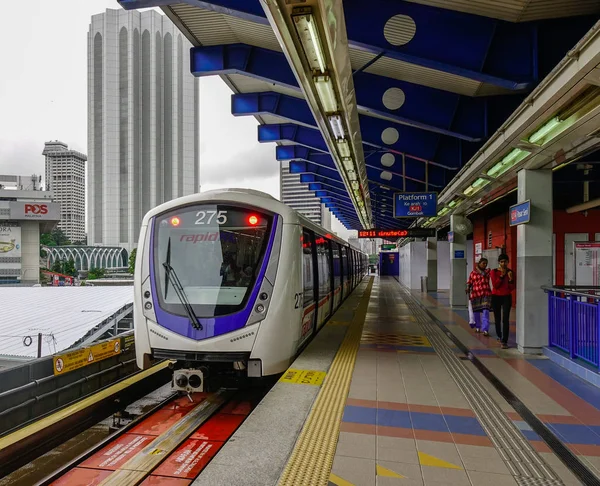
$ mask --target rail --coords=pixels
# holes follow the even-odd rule
[[[600,287],[565,287],[541,287],[548,295],[548,311],[549,345],[568,353],[571,359],[580,359],[600,369]]]

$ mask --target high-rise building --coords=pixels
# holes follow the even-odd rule
[[[53,191],[54,201],[60,203],[60,220],[58,226],[71,242],[80,242],[85,240],[85,164],[87,159],[86,155],[74,150],[69,150],[68,144],[58,141],[46,142],[42,153],[45,157],[45,180],[46,190]]]
[[[289,162],[285,161],[281,163],[280,176],[280,193],[281,201],[296,210],[315,223],[329,230],[331,229],[331,213],[320,201],[313,192],[308,189],[308,185],[301,182],[299,174],[291,174],[289,170]]]
[[[130,250],[136,245],[143,215],[150,209],[168,200],[197,192],[199,187],[199,97],[198,80],[190,73],[189,60],[191,45],[168,18],[153,10],[144,12],[107,9],[105,13],[92,16],[88,37],[88,244],[118,245]]]

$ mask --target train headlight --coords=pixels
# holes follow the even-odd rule
[[[265,308],[264,305],[260,304],[259,303],[256,307],[256,312],[260,313],[264,312]]]
[[[146,302],[144,305],[145,309],[149,310],[152,309],[152,303],[150,302]]]
[[[260,299],[264,301],[268,299],[268,294],[266,292],[262,292],[259,297]]]
[[[183,374],[180,374],[176,376],[175,381],[176,385],[181,388],[185,388],[188,384],[188,378],[187,376]]]

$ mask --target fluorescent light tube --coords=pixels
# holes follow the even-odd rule
[[[339,150],[341,158],[342,157],[351,157],[351,155],[349,145],[347,140],[346,139],[342,139],[337,141],[338,150]]]
[[[482,178],[478,178],[476,181],[471,184],[468,188],[464,190],[463,194],[466,196],[471,196],[475,194],[484,187],[488,185],[490,182],[489,180]]]
[[[531,143],[536,144],[541,141],[557,127],[562,123],[557,116],[545,124],[530,136],[528,140]],[[543,142],[539,145],[543,145]]]
[[[338,112],[338,104],[337,100],[331,79],[329,76],[315,76],[313,79],[314,84],[326,114],[330,114]]]
[[[530,153],[521,149],[515,148],[508,154],[499,162],[494,165],[487,173],[488,176],[496,178],[499,177],[527,157]]]
[[[335,116],[331,116],[327,119],[329,119],[330,125],[336,138],[337,139],[341,139],[345,138],[345,132],[342,123],[341,116],[337,115],[333,115]]]
[[[324,74],[326,71],[325,59],[314,16],[310,14],[294,16],[294,20],[296,25],[296,29],[303,47],[308,63],[313,71],[319,71]]]

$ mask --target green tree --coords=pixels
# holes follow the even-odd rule
[[[63,273],[63,271],[64,261],[60,260],[56,260],[52,265],[50,270],[53,272],[58,273]]]
[[[56,246],[61,246],[70,245],[71,243],[67,237],[64,233],[59,227],[55,227],[52,231],[51,234],[52,238],[56,244]]]
[[[40,244],[44,246],[48,246],[50,247],[57,246],[55,241],[51,233],[45,233],[40,235]]]
[[[105,269],[101,268],[92,268],[88,271],[88,275],[87,279],[89,280],[93,280],[97,279],[102,278],[105,276]]]
[[[64,274],[69,275],[74,277],[77,276],[78,272],[76,269],[74,260],[72,258],[68,261],[64,263],[63,272]]]
[[[129,266],[128,270],[130,274],[134,274],[135,268],[135,262],[137,253],[137,249],[135,247],[131,252],[129,258]]]

